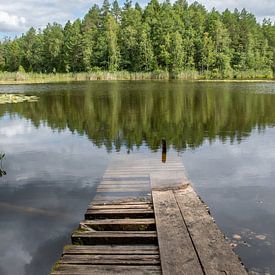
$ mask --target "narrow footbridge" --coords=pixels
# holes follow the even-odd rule
[[[187,179],[181,158],[173,156],[164,163],[157,157],[134,154],[126,156],[118,156],[110,164],[97,189],[96,195],[89,206],[85,215],[85,220],[80,223],[79,227],[72,235],[72,244],[65,247],[61,258],[52,269],[51,275],[125,274],[175,274],[196,275],[205,274],[209,275],[224,274],[238,275],[247,274],[245,269],[211,216],[207,207],[198,196]]]

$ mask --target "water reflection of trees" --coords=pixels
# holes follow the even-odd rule
[[[118,82],[105,84],[93,84],[93,88],[88,88],[84,91],[73,91],[50,93],[45,93],[40,99],[38,103],[14,105],[8,109],[10,113],[16,113],[30,119],[37,127],[42,123],[46,123],[54,129],[64,129],[68,127],[71,131],[86,135],[98,146],[105,145],[109,151],[114,146],[118,150],[124,145],[129,148],[135,145],[139,146],[144,142],[153,150],[159,149],[163,137],[167,141],[167,146],[172,145],[179,150],[189,147],[197,147],[206,139],[213,141],[218,137],[222,140],[230,139],[239,141],[250,133],[253,128],[264,129],[267,125],[275,125],[275,95],[237,92],[229,91],[221,86],[206,85],[207,89],[202,86],[189,84],[183,86],[176,83],[162,82],[142,83],[131,86],[126,83]]]

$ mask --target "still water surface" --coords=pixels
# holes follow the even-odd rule
[[[161,139],[165,138],[169,147],[168,156],[175,153],[181,156],[189,176],[199,194],[210,207],[211,212],[219,226],[235,246],[235,250],[249,269],[263,274],[268,273],[275,274],[275,93],[275,84],[221,83],[192,83],[177,81],[148,81],[132,82],[123,81],[119,82],[90,82],[63,84],[39,85],[0,86],[0,93],[20,93],[39,96],[39,102],[0,105],[0,153],[6,153],[0,169],[8,174],[0,177],[0,275],[27,275],[48,274],[53,263],[59,258],[63,245],[69,242],[70,233],[80,221],[111,158],[118,154],[129,154],[141,153],[146,155],[159,154]]]

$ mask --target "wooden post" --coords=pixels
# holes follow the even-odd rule
[[[166,153],[167,155],[166,140],[164,139],[162,139],[162,162],[165,163],[166,163]]]

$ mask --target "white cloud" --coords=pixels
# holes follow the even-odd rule
[[[32,26],[36,28],[44,28],[48,22],[58,22],[63,24],[68,20],[73,20],[83,16],[93,4],[97,3],[99,4],[103,2],[103,0],[16,0],[10,1],[4,0],[0,0],[0,35],[8,32],[13,33],[22,33]],[[198,0],[198,2],[206,6],[207,9],[211,9],[214,7],[219,10],[222,11],[228,8],[233,11],[235,7],[240,10],[244,8],[256,15],[259,22],[265,17],[271,18],[275,22],[275,0],[249,0],[251,1],[243,0]],[[142,5],[149,2],[144,0],[140,1],[136,0]],[[195,0],[188,0],[189,4]],[[121,0],[121,5],[125,0]]]
[[[260,22],[265,18],[270,18],[274,23],[275,21],[275,1],[273,0],[249,0],[251,1],[243,0],[226,0],[228,1],[220,0],[198,0],[199,3],[203,4],[206,8],[210,10],[214,7],[219,11],[223,11],[228,8],[228,9],[232,11],[236,8],[239,10],[245,9],[250,12],[254,14],[259,22]],[[195,1],[190,1],[193,2]]]
[[[36,28],[42,28],[46,26],[48,22],[57,22],[63,24],[69,20],[73,20],[77,18],[82,17],[89,9],[92,5],[98,2],[102,2],[99,0],[33,0],[14,0],[12,1],[0,0],[0,33],[12,32],[17,33],[21,33],[25,31],[32,26]]]
[[[9,13],[4,11],[0,11],[0,30],[3,31],[10,32],[17,31],[21,30],[22,26],[24,26],[26,22],[26,21],[25,17],[9,14]]]

